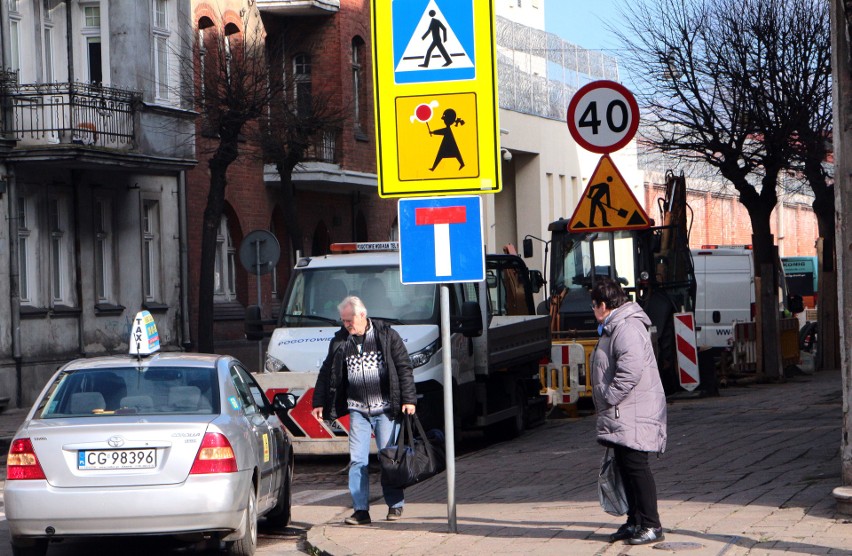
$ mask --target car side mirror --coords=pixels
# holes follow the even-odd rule
[[[546,282],[540,270],[529,270],[530,278],[530,283],[531,289],[533,293],[538,293]]]
[[[451,317],[451,332],[456,333],[460,333],[467,337],[476,337],[481,336],[483,329],[482,316],[478,302],[472,301],[467,301],[462,304],[461,315]]]
[[[531,258],[533,255],[533,240],[530,238],[525,238],[522,243],[523,258]]]
[[[265,337],[264,333],[263,324],[260,305],[249,305],[246,309],[244,326],[246,339],[249,341],[257,341],[261,340]]]
[[[296,398],[294,394],[289,392],[284,393],[278,393],[274,395],[273,402],[273,408],[277,411],[288,411],[296,406]]]

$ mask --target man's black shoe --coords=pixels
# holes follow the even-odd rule
[[[356,510],[352,515],[343,521],[348,525],[363,525],[371,523],[371,519],[368,511],[364,510]]]
[[[619,541],[626,540],[632,537],[636,534],[638,528],[635,524],[625,523],[614,533],[609,536],[609,542],[612,543]]]
[[[633,537],[628,539],[628,543],[632,545],[641,545],[648,544],[664,540],[664,536],[662,528],[642,528],[637,530]]]

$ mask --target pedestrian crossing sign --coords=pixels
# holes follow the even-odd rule
[[[392,11],[393,25],[394,73],[396,83],[418,83],[473,79],[475,75],[473,3],[453,0],[443,0],[443,8],[434,0],[429,0],[421,14],[420,2],[402,2],[398,0],[393,2]]]
[[[650,220],[610,157],[603,155],[591,177],[589,183],[577,205],[568,225],[569,232],[613,231],[622,230],[645,229],[650,227]]]
[[[381,197],[406,197],[500,192],[501,174],[500,137],[498,118],[494,0],[371,0],[374,98],[376,129],[378,192]]]

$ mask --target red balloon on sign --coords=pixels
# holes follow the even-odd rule
[[[431,106],[427,104],[421,104],[416,107],[415,112],[415,117],[421,122],[426,122],[430,120],[432,116],[433,112]]]

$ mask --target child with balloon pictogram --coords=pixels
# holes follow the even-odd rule
[[[459,171],[465,166],[461,153],[453,133],[452,127],[466,124],[463,119],[458,118],[455,110],[451,108],[445,109],[440,119],[446,124],[443,129],[432,130],[429,123],[434,113],[433,109],[438,106],[438,102],[434,100],[428,104],[421,104],[416,107],[414,114],[410,119],[412,123],[415,119],[426,124],[430,136],[437,135],[442,136],[442,140],[430,171],[434,171],[440,162],[446,158],[455,158],[459,163]]]

